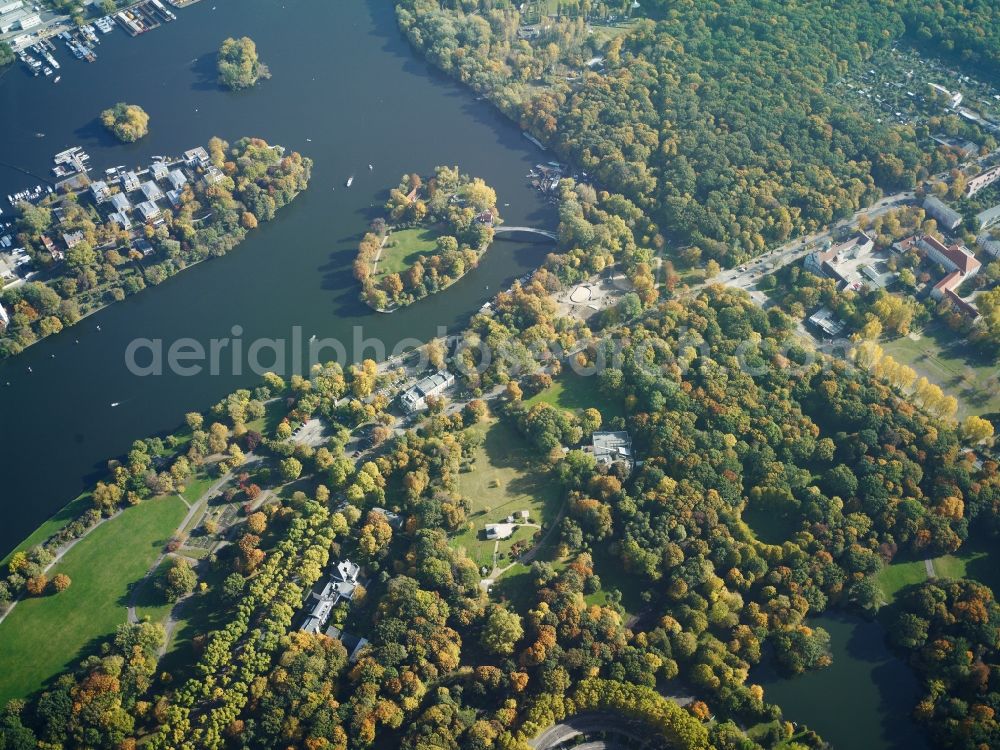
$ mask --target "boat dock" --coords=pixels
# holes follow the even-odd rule
[[[80,173],[84,174],[92,169],[87,165],[90,157],[81,147],[73,147],[55,155],[53,159],[56,166],[52,169],[57,178],[68,177]]]
[[[131,35],[135,36],[157,28],[161,25],[176,20],[176,15],[168,9],[158,0],[146,0],[119,12],[114,15],[115,20]]]

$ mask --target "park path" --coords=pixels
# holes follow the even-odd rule
[[[203,510],[209,497],[214,495],[221,487],[230,482],[235,474],[236,469],[242,469],[255,460],[253,452],[246,454],[245,461],[233,470],[229,471],[208,487],[194,503],[190,504],[177,492],[177,496],[190,509],[174,531],[174,537],[182,534],[187,525],[195,515]],[[164,550],[156,559],[140,581],[131,589],[127,607],[127,621],[132,624],[139,622],[135,606],[135,601],[139,591],[146,585],[167,557],[182,557],[189,560],[186,556]],[[172,607],[164,624],[166,636],[160,650],[160,657],[164,654],[170,641],[170,636],[177,623],[175,613],[178,607],[190,594],[178,599]]]
[[[376,276],[378,272],[377,270],[377,266],[385,246],[389,238],[391,232],[388,230],[383,238],[378,251],[372,263],[372,268],[371,275]]]
[[[495,543],[494,553],[493,557],[494,561],[493,569],[484,580],[494,581],[518,563],[526,564],[532,561],[541,547],[545,545],[559,525],[565,513],[566,506],[564,502],[551,526],[535,545],[506,566],[502,568],[497,567],[497,554],[500,542]],[[532,523],[518,524],[541,529],[539,524]]]
[[[65,543],[56,550],[54,559],[44,568],[43,573],[47,574],[54,566],[60,562],[67,553],[81,541],[87,537],[95,530],[107,522],[115,518],[122,513],[124,509],[118,509],[111,516],[103,517],[79,536]],[[2,623],[19,602],[24,598],[26,592],[22,591],[20,595],[10,603],[9,607],[2,613],[0,613],[0,623]]]

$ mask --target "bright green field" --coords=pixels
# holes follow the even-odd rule
[[[940,578],[967,578],[978,581],[990,587],[996,594],[1000,589],[1000,571],[996,565],[997,553],[987,541],[970,541],[958,552],[935,558],[933,562],[936,575]],[[879,580],[887,602],[891,603],[897,594],[907,586],[921,583],[927,579],[926,570],[922,560],[895,562],[883,569],[879,575]]]
[[[430,227],[417,227],[392,232],[386,246],[383,249],[377,267],[377,274],[373,277],[376,281],[391,273],[400,273],[406,270],[424,254],[433,254],[437,249],[436,241],[438,234]]]
[[[604,428],[612,417],[625,417],[624,405],[620,400],[610,398],[600,391],[598,375],[580,376],[566,369],[559,377],[554,379],[552,386],[526,400],[527,404],[546,403],[568,410],[581,410],[592,407],[596,408],[601,412]]]
[[[139,619],[148,619],[152,622],[162,622],[167,616],[173,606],[173,602],[167,602],[156,584],[173,563],[171,559],[165,557],[160,563],[153,575],[141,584],[141,588],[136,592],[134,602],[136,609],[136,614]]]
[[[895,562],[883,568],[877,576],[884,596],[887,603],[891,603],[899,592],[908,586],[919,584],[927,580],[926,569],[923,560],[913,560]],[[937,560],[934,566],[937,570]]]
[[[935,560],[935,569],[938,576],[953,578],[969,578],[980,582],[990,587],[996,597],[1000,591],[1000,570],[997,563],[1000,558],[1000,552],[987,542],[971,541],[956,553],[944,556]]]
[[[532,464],[532,453],[519,434],[511,427],[501,422],[493,421],[469,429],[485,431],[485,441],[478,450],[472,471],[459,474],[459,490],[472,504],[469,519],[476,525],[473,530],[460,533],[452,538],[452,546],[465,548],[470,557],[480,565],[491,566],[495,541],[485,539],[483,531],[485,524],[499,522],[518,510],[529,510],[531,523],[551,523],[559,512],[559,494],[554,482]],[[537,529],[533,527],[522,527],[510,538],[499,542],[500,567],[509,563],[506,556],[513,543],[521,539],[530,540]]]
[[[201,472],[197,472],[188,482],[184,490],[181,494],[188,503],[192,504],[198,501],[204,494],[216,479]]]
[[[997,386],[998,370],[995,363],[981,358],[972,346],[955,343],[957,337],[940,324],[927,327],[918,341],[905,337],[881,343],[883,350],[898,361],[912,367],[917,374],[940,386],[946,394],[953,395],[959,400],[959,418],[972,414],[978,415],[1000,411],[1000,390]]]
[[[259,432],[266,436],[273,437],[278,425],[287,414],[287,408],[281,399],[276,399],[265,402],[265,415],[246,424],[248,429]]]
[[[70,550],[48,574],[64,573],[72,579],[72,587],[60,594],[22,600],[0,626],[0,706],[10,699],[26,696],[40,688],[50,679],[69,668],[90,652],[125,619],[130,585],[139,580],[152,564],[186,513],[185,505],[174,495],[146,501],[97,528]]]

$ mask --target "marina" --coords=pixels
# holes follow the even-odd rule
[[[32,76],[45,77],[57,84],[61,79],[61,66],[54,54],[57,48],[52,39],[58,39],[76,59],[94,62],[99,58],[96,49],[101,42],[101,36],[110,34],[119,27],[131,36],[135,37],[178,19],[177,15],[160,0],[143,0],[113,14],[99,17],[75,28],[68,28],[64,25],[51,25],[14,38],[10,43],[17,57]],[[181,8],[192,4],[191,2],[170,2],[175,7]]]
[[[90,156],[90,180],[104,180],[105,169],[118,165],[151,167],[152,155],[175,156],[215,135],[232,141],[244,135],[267,135],[269,141],[295,148],[315,161],[310,188],[272,222],[263,222],[234,252],[181,273],[106,308],[64,332],[47,337],[0,366],[0,411],[17,429],[0,434],[0,450],[7,458],[5,498],[31,497],[31,502],[11,502],[0,545],[9,547],[78,493],[83,478],[111,457],[128,451],[133,436],[171,428],[187,411],[209,406],[236,387],[256,387],[259,379],[247,368],[243,375],[136,377],[127,370],[123,353],[137,336],[160,339],[232,337],[232,326],[242,326],[245,339],[289,337],[292,326],[302,326],[304,345],[311,334],[350,343],[356,325],[391,348],[406,337],[434,337],[437,324],[459,325],[509,282],[540,264],[549,248],[539,243],[501,242],[445,294],[423,300],[410,314],[384,316],[370,313],[358,300],[351,265],[376,186],[368,162],[387,176],[457,162],[472,173],[490,174],[490,183],[511,207],[503,216],[512,225],[550,225],[552,208],[525,185],[524,174],[541,158],[513,124],[415,61],[388,4],[351,0],[331,4],[291,0],[286,7],[263,0],[213,0],[176,12],[182,23],[168,24],[137,42],[120,31],[102,37],[97,65],[72,65],[60,54],[66,86],[43,86],[17,68],[0,82],[5,98],[18,100],[18,128],[3,142],[0,160],[39,176],[33,178],[16,169],[0,170],[0,199],[7,210],[6,194],[53,179],[54,153],[79,145]],[[230,96],[204,84],[204,73],[190,61],[213,53],[233,27],[255,38],[281,85],[257,87],[245,96]],[[148,107],[156,128],[140,143],[123,145],[92,124],[99,108],[94,99],[142,101],[150,86],[149,59],[164,61],[157,78],[157,100]],[[398,123],[415,111],[426,111],[415,134],[422,144],[418,155],[398,134]],[[291,20],[296,12],[316,14],[302,32],[291,35]],[[38,443],[59,457],[57,470],[43,470]],[[108,406],[133,397],[142,401],[142,409]],[[314,49],[328,47],[336,53],[317,63]],[[365,72],[360,76],[342,75],[347,64]],[[350,174],[356,175],[351,189],[343,188]]]

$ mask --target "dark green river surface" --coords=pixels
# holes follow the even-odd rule
[[[89,152],[95,178],[113,165],[146,165],[153,154],[176,155],[217,135],[231,141],[250,134],[301,152],[315,161],[310,188],[224,258],[210,260],[89,318],[0,365],[0,557],[100,475],[108,458],[124,454],[133,440],[174,428],[188,410],[204,409],[235,388],[260,382],[255,374],[137,377],[124,366],[127,343],[139,337],[164,340],[225,338],[239,325],[245,346],[258,337],[289,338],[295,325],[302,328],[304,342],[312,335],[342,339],[353,361],[372,354],[351,347],[357,325],[365,338],[383,340],[388,351],[405,337],[430,338],[443,326],[459,326],[506,283],[539,264],[550,248],[544,244],[496,241],[478,267],[450,289],[392,315],[378,315],[359,304],[351,267],[360,237],[404,171],[427,174],[438,164],[455,165],[495,186],[506,224],[554,229],[556,214],[525,182],[528,168],[546,157],[494,109],[417,58],[399,32],[389,0],[207,0],[177,12],[178,20],[134,39],[118,29],[102,38],[95,64],[75,60],[60,43],[61,84],[29,76],[19,63],[0,79],[0,196],[8,218],[7,195],[40,181],[9,167],[49,176],[54,153],[77,144]],[[225,36],[252,36],[273,77],[250,91],[230,94],[216,86],[216,51]],[[135,145],[118,145],[96,122],[100,111],[118,101],[140,104],[150,115],[150,134]],[[344,180],[356,174],[350,190]]]
[[[753,672],[750,681],[764,686],[766,700],[782,707],[785,719],[807,725],[838,750],[927,750],[928,746],[910,715],[920,697],[919,684],[908,666],[890,652],[885,642],[885,630],[881,624],[838,613],[830,613],[809,619],[808,626],[824,628],[831,636],[833,663],[830,667],[786,680],[763,666]]]

